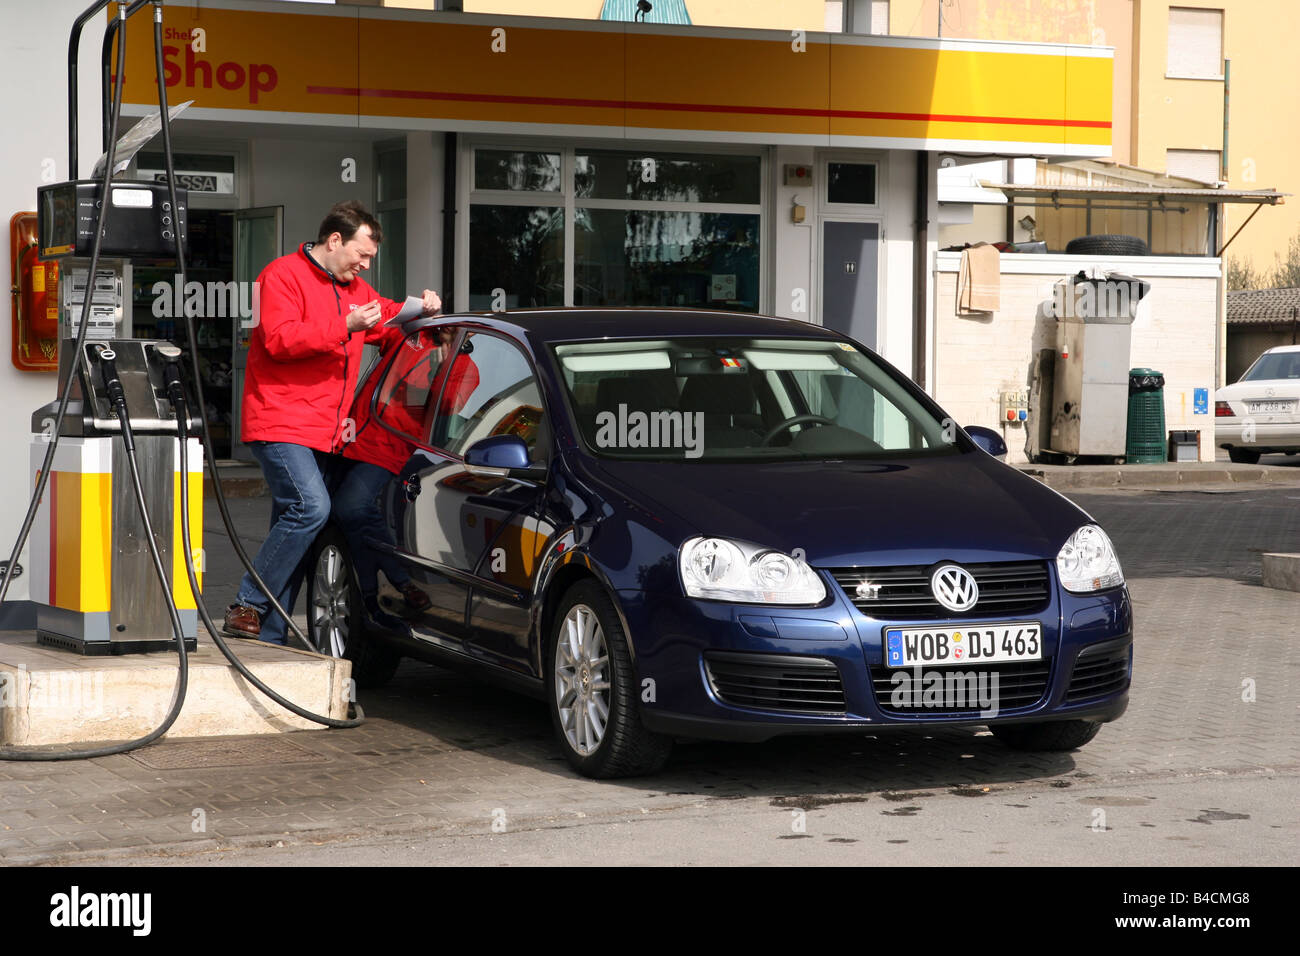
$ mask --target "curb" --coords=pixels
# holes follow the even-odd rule
[[[1063,466],[1052,468],[1031,465],[1015,466],[1023,473],[1055,489],[1112,488],[1142,489],[1180,487],[1195,488],[1208,485],[1235,485],[1244,487],[1300,487],[1300,472],[1280,474],[1273,469],[1250,466],[1200,468],[1196,469],[1150,469],[1143,466],[1123,467],[1101,467],[1085,470]]]

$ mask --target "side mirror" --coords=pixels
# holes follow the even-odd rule
[[[965,431],[975,444],[990,455],[1004,461],[1007,454],[1007,447],[1002,437],[998,432],[986,427],[973,425],[966,427]]]
[[[530,481],[540,481],[546,477],[546,467],[531,464],[527,447],[523,439],[515,435],[499,435],[480,439],[466,450],[464,458],[465,467],[471,474],[481,477],[505,477]]]

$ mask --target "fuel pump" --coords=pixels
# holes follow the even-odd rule
[[[119,654],[175,647],[180,665],[172,704],[161,726],[138,740],[88,751],[2,750],[4,759],[49,760],[85,758],[123,752],[156,740],[173,724],[183,704],[188,680],[188,652],[195,648],[198,619],[202,619],[218,648],[247,681],[286,710],[329,727],[357,727],[365,718],[356,704],[354,718],[342,720],[314,714],[285,699],[251,673],[226,644],[202,602],[194,522],[202,529],[202,459],[206,455],[221,516],[239,557],[263,591],[267,591],[236,534],[223,496],[206,421],[189,410],[204,408],[194,318],[185,314],[194,404],[185,385],[181,349],[167,341],[130,339],[129,312],[125,306],[131,256],[174,256],[183,284],[186,270],[185,191],[176,187],[162,48],[162,0],[135,0],[120,4],[104,40],[104,77],[115,76],[111,101],[105,84],[105,155],[101,179],[56,184],[38,189],[39,244],[43,260],[64,260],[67,297],[61,316],[59,398],[32,415],[34,493],[0,587],[3,602],[19,555],[34,527],[32,596],[38,603],[38,640],[47,645],[90,654]],[[114,182],[128,16],[152,5],[160,129],[167,173],[166,183]],[[69,51],[70,170],[77,170],[76,67],[82,25],[107,7],[109,0],[96,0],[74,22]],[[108,59],[116,38],[116,71],[110,75]],[[197,421],[203,442],[190,436]],[[306,641],[286,613],[291,631]],[[270,594],[273,611],[285,612]]]

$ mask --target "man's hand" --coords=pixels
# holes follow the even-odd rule
[[[423,315],[427,317],[435,315],[440,311],[442,303],[438,294],[434,291],[427,289],[423,291]]]
[[[382,311],[378,300],[373,300],[367,304],[357,307],[347,315],[346,324],[349,333],[367,330],[376,325],[382,317]]]

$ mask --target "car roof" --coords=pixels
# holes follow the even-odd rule
[[[518,335],[524,335],[539,343],[607,338],[657,338],[699,335],[734,336],[817,337],[844,340],[840,334],[808,321],[718,310],[677,308],[630,307],[624,308],[571,307],[524,309],[495,312],[468,312],[444,316],[448,319],[462,318]]]
[[[1267,349],[1263,354],[1281,353],[1296,352],[1300,352],[1300,345],[1283,345]]]

